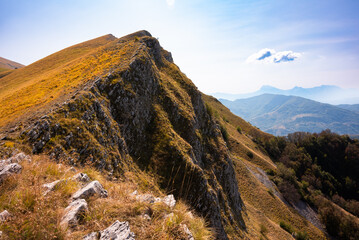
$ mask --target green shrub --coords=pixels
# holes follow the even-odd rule
[[[237,130],[241,135],[242,131],[242,130],[240,126],[237,126]]]
[[[260,232],[264,237],[268,231],[268,229],[262,224],[260,224]]]
[[[220,126],[220,130],[222,134],[223,138],[227,143],[228,141],[228,133],[225,127],[221,125]]]
[[[305,232],[298,232],[297,234],[296,232],[295,239],[298,240],[307,240],[308,238],[308,234]]]
[[[293,227],[288,223],[284,222],[285,221],[280,221],[280,227],[289,233],[292,234],[294,231]]]

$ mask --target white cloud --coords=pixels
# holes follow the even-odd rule
[[[302,56],[300,55],[302,54],[291,51],[285,51],[277,52],[273,49],[271,49],[265,48],[256,53],[253,54],[247,58],[246,62],[249,63],[254,63],[258,62],[267,63],[276,63],[289,62],[293,61],[298,58]]]
[[[167,4],[171,7],[174,6],[175,2],[175,0],[166,0]]]

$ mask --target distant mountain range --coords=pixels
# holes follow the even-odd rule
[[[284,90],[280,89],[270,86],[263,86],[257,91],[251,93],[239,94],[215,93],[211,95],[219,99],[219,98],[230,100],[242,99],[257,96],[264,94],[277,94],[289,96],[296,96],[305,98],[320,102],[334,104],[359,104],[359,89],[344,89],[337,86],[327,85],[321,85],[321,86],[310,88],[295,87],[288,90]]]
[[[298,131],[311,132],[319,132],[326,129],[330,129],[334,132],[341,134],[346,134],[355,135],[359,134],[359,113],[354,111],[359,105],[342,105],[340,107],[322,103],[300,97],[274,94],[262,94],[262,95],[244,99],[240,99],[233,101],[222,99],[219,100],[234,113],[264,131],[276,135],[286,135],[290,133]]]

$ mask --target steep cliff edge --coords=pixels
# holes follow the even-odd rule
[[[245,228],[241,213],[241,201],[235,174],[233,164],[219,127],[208,113],[200,93],[190,80],[173,63],[171,54],[161,48],[157,40],[147,32],[141,31],[118,40],[102,51],[117,49],[121,51],[125,46],[129,48],[121,54],[131,53],[124,61],[110,69],[107,75],[98,77],[84,90],[77,92],[69,102],[65,103],[54,112],[45,116],[30,129],[23,132],[22,136],[33,144],[33,153],[47,152],[57,159],[68,159],[69,163],[75,165],[92,164],[116,177],[138,164],[141,168],[157,175],[161,187],[181,198],[186,200],[199,212],[206,216],[220,239],[227,239],[225,228],[229,225],[239,233]]]

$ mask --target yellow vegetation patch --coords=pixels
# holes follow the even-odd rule
[[[108,73],[110,69],[123,67],[127,66],[132,54],[139,48],[140,43],[133,40],[121,45],[111,37],[105,36],[104,37],[71,47],[61,51],[17,71],[2,78],[0,82],[0,128],[15,119],[19,119],[49,105],[48,104],[57,100],[66,100],[67,97],[75,93],[78,87],[94,80],[96,76],[101,76]]]

